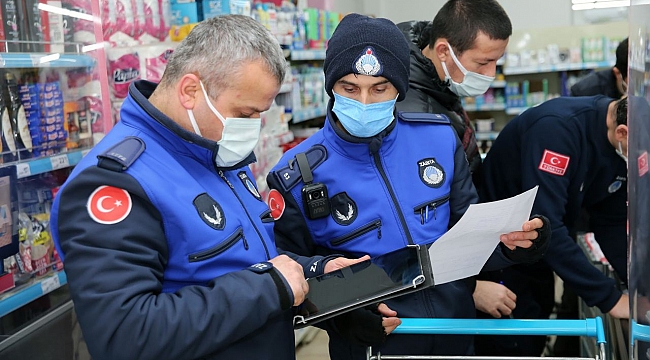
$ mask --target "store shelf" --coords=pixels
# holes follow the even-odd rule
[[[529,108],[530,107],[508,107],[510,108],[506,108],[505,111],[507,115],[518,115],[520,114]]]
[[[0,297],[0,318],[33,301],[59,288],[67,283],[67,278],[65,272],[59,270],[59,272],[36,279],[32,284],[24,285],[16,290],[12,290]]]
[[[291,60],[324,60],[326,52],[324,49],[312,49],[308,50],[291,50]]]
[[[43,173],[76,165],[89,151],[89,149],[85,149],[83,150],[77,150],[53,156],[23,161],[16,164],[17,178],[23,178]]]
[[[323,105],[318,107],[306,109],[294,110],[292,114],[292,123],[295,124],[308,120],[324,116],[326,115],[327,108],[326,105]]]
[[[476,132],[475,135],[477,140],[496,140],[497,136],[498,136],[499,132]]]
[[[490,88],[505,88],[507,84],[508,83],[504,80],[496,80],[491,83]]]
[[[76,54],[63,54],[55,53],[51,54],[43,53],[4,53],[0,55],[0,68],[38,68],[45,67],[68,68],[91,67],[95,66],[95,61],[91,56]]]
[[[532,74],[541,73],[565,71],[581,70],[603,68],[611,67],[615,64],[613,62],[604,61],[602,62],[574,63],[551,65],[536,66],[516,67],[511,67],[505,66],[503,70],[504,75]]]
[[[506,109],[506,105],[502,103],[501,104],[497,103],[493,104],[482,104],[477,106],[476,104],[472,104],[464,105],[463,107],[467,112],[488,111],[502,111]]]

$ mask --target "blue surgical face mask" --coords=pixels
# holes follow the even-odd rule
[[[391,100],[369,104],[364,104],[360,102],[335,93],[333,93],[335,99],[333,109],[332,109],[345,129],[353,136],[364,138],[371,137],[379,133],[390,125],[394,118],[394,109],[397,97]]]

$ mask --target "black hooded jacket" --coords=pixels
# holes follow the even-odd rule
[[[397,103],[398,111],[437,113],[444,114],[450,118],[453,126],[464,147],[473,177],[476,179],[481,162],[474,131],[464,110],[459,96],[450,91],[448,85],[440,79],[432,62],[422,54],[421,49],[428,45],[429,27],[432,23],[428,21],[412,21],[398,24],[398,28],[402,31],[410,46],[410,66],[409,89],[404,100]]]

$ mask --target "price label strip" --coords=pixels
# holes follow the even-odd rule
[[[59,277],[56,275],[47,278],[42,281],[41,284],[42,293],[45,295],[57,289],[61,286],[60,284]]]
[[[68,157],[64,154],[65,155],[60,155],[51,157],[50,159],[52,167],[53,171],[54,170],[65,168],[70,166]]]

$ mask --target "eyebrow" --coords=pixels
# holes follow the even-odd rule
[[[345,80],[338,80],[337,83],[354,86],[359,86],[358,84]],[[387,79],[385,79],[371,85],[372,86],[376,86],[385,84],[391,82]]]

